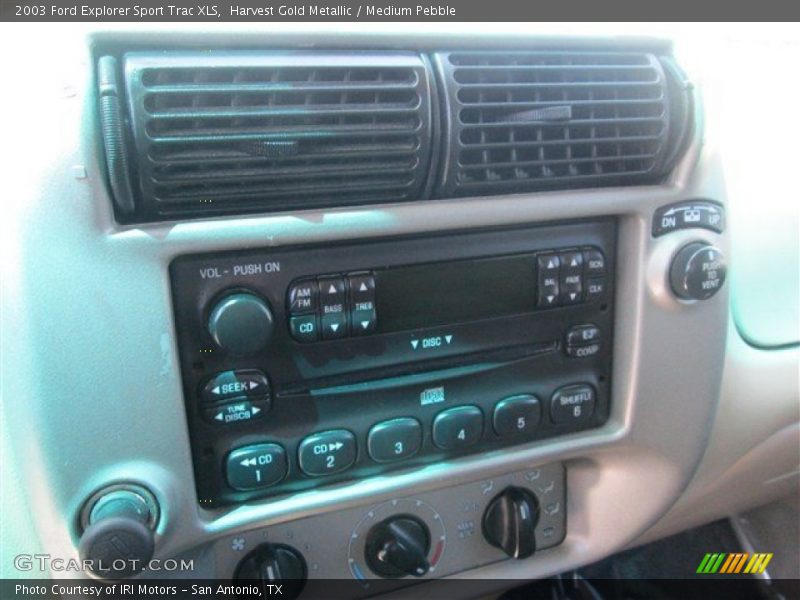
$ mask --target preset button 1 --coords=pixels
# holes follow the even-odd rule
[[[241,447],[234,450],[229,454],[226,463],[226,474],[229,485],[236,490],[253,490],[269,486],[279,482],[285,477],[287,470],[287,461],[285,452],[282,446],[272,443],[265,443]]]

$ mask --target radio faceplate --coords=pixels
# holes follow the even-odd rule
[[[606,219],[512,229],[332,245],[258,250],[178,257],[170,267],[183,381],[199,502],[204,506],[215,506],[319,486],[525,443],[602,425],[609,413],[616,221]]]

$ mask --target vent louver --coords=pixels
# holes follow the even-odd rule
[[[190,216],[414,200],[421,196],[430,161],[431,129],[430,76],[421,57],[411,53],[336,53],[332,52],[216,53],[129,53],[123,57],[135,149],[138,156],[138,180],[143,221],[174,216]]]
[[[652,54],[631,52],[457,52],[436,54],[435,61],[443,83],[449,126],[445,165],[438,197],[521,192],[542,189],[557,189],[650,183],[659,181],[669,171],[675,134],[669,132],[677,113],[683,118],[687,109],[671,107],[670,85],[660,60]]]

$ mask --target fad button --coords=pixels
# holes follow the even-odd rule
[[[596,398],[594,388],[587,384],[576,384],[560,388],[552,395],[550,408],[552,423],[559,424],[574,424],[583,423],[591,419],[594,412]]]

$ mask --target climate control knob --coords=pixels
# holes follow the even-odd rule
[[[430,533],[426,525],[418,518],[408,515],[401,515],[388,518],[372,527],[368,532],[365,547],[365,559],[368,566],[376,575],[386,578],[395,578],[409,575],[421,577],[427,573],[430,567],[427,557],[430,549]]]
[[[724,257],[721,251],[715,247],[703,242],[694,242],[682,248],[677,254],[673,260],[670,271],[670,282],[673,292],[679,297],[684,299],[703,300],[710,298],[720,290],[725,280],[726,272],[726,265]]]
[[[305,584],[307,576],[306,564],[301,554],[289,545],[264,543],[260,545],[242,559],[237,569],[234,577],[237,582],[248,583],[258,586],[260,593],[252,594],[253,597],[268,597],[272,594],[273,586],[281,585],[281,596],[293,599],[299,596]]]
[[[483,531],[485,539],[492,545],[501,549],[509,556],[516,559],[525,558],[533,554],[536,548],[535,535],[535,529],[539,519],[539,503],[534,494],[524,488],[510,487],[504,490],[490,502],[484,514],[483,521]]]
[[[234,356],[244,356],[251,355],[263,349],[268,343],[273,333],[275,325],[273,314],[267,302],[251,292],[233,292],[220,299],[210,312],[207,325],[209,333],[219,347]]]

